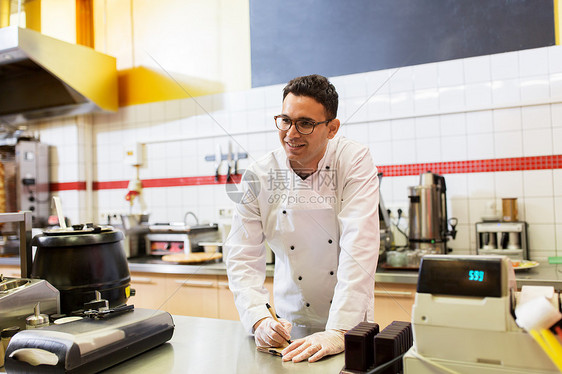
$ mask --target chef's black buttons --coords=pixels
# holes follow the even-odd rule
[[[332,300],[330,300],[330,304],[332,304]]]
[[[290,248],[291,250],[295,250],[293,249],[296,247],[292,246]]]
[[[334,275],[334,271],[330,271],[330,275]]]
[[[330,169],[330,166],[328,166],[324,167],[328,170]]]
[[[306,303],[306,307],[310,307],[310,303]]]
[[[332,239],[329,239],[328,242],[330,244],[333,242]]]
[[[286,210],[283,210],[282,213],[285,214],[286,214]]]
[[[299,281],[302,280],[302,276],[299,276],[298,279]]]

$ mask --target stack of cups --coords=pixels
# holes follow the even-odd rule
[[[503,216],[502,220],[506,222],[513,222],[518,221],[518,215],[517,198],[502,198],[502,210]]]
[[[506,222],[514,222],[518,221],[518,213],[517,198],[502,198],[502,220]],[[502,233],[502,242],[507,242],[507,249],[520,249],[520,233],[516,232],[511,232],[507,233]]]

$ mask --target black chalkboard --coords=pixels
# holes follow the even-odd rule
[[[554,6],[551,0],[278,0],[250,0],[252,87],[284,83],[296,76],[316,73],[328,76],[335,76],[489,54],[555,45],[554,24]]]

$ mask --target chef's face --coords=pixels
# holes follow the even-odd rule
[[[339,129],[340,123],[338,119],[334,119],[326,124],[320,124],[316,126],[311,134],[303,135],[298,132],[294,124],[287,131],[279,130],[279,137],[291,166],[294,169],[307,169],[312,172],[316,170],[318,163],[322,158],[325,152],[328,140],[333,138]],[[311,97],[307,96],[297,96],[290,93],[284,98],[282,109],[282,114],[293,120],[302,119],[317,122],[328,120],[324,106]]]

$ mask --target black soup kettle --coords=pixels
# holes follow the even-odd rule
[[[124,237],[122,232],[114,230],[110,227],[85,227],[80,225],[67,229],[48,230],[32,238],[32,245],[37,247],[32,267],[31,278],[45,279],[60,291],[61,313],[68,314],[74,311],[84,309],[84,304],[95,299],[95,291],[100,291],[102,299],[108,300],[111,308],[125,304],[131,293],[130,284],[130,274],[122,242]]]

